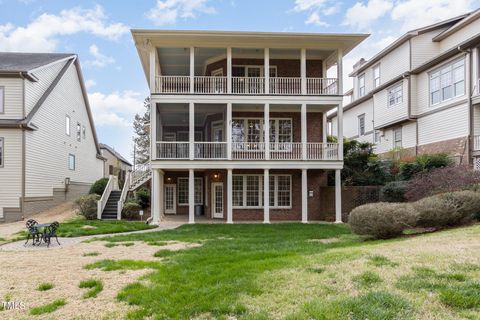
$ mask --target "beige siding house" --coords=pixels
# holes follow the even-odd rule
[[[86,192],[92,183],[103,175],[103,161],[98,144],[92,117],[77,56],[70,54],[0,53],[0,221],[8,221],[19,220],[62,202],[73,199]]]
[[[426,153],[445,152],[455,158],[457,162],[465,164],[480,163],[480,137],[480,106],[479,83],[480,9],[467,14],[408,32],[368,61],[362,60],[355,65],[352,74],[354,84],[351,102],[345,105],[343,117],[346,137],[375,143],[377,152],[383,154],[393,150],[409,155]],[[336,112],[328,115],[334,131],[336,127]],[[360,130],[361,118],[365,118],[365,131]]]
[[[126,177],[127,172],[132,171],[132,164],[119,153],[112,147],[106,144],[100,143],[100,147],[101,153],[105,160],[103,170],[103,176],[108,177],[111,175],[115,175],[120,179],[118,180],[124,181]]]

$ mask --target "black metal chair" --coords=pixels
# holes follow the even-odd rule
[[[47,244],[47,247],[49,247],[51,240],[52,237],[56,237],[55,238],[59,246],[60,244],[56,233],[60,225],[59,223],[55,221],[50,226],[46,227],[46,228],[43,235],[44,240]]]
[[[39,231],[37,227],[35,226],[38,224],[37,221],[33,220],[34,219],[30,219],[26,222],[26,226],[28,231],[27,239],[24,245],[25,247],[27,244],[31,237],[32,239],[32,245],[35,245],[40,243],[42,238],[43,238],[43,233]]]

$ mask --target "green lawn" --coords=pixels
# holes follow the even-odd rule
[[[375,320],[400,319],[452,319],[463,318],[476,319],[480,317],[480,291],[476,291],[480,277],[480,266],[467,261],[480,258],[478,251],[480,226],[389,241],[366,241],[351,234],[346,225],[259,224],[255,225],[186,225],[174,230],[134,235],[116,236],[105,240],[112,242],[141,241],[158,246],[158,262],[133,260],[101,260],[86,266],[87,270],[98,268],[107,271],[150,268],[154,270],[118,293],[117,299],[139,307],[128,315],[128,319],[140,319],[151,316],[156,319],[226,319],[230,317],[240,319],[365,319]],[[471,240],[472,250],[460,253],[447,250],[435,252],[423,243],[434,242],[436,247],[452,245],[456,238]],[[199,243],[199,247],[176,251],[161,249],[170,240]],[[418,276],[418,267],[433,269],[428,280]]]

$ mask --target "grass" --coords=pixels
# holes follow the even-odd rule
[[[49,313],[51,313],[55,311],[59,308],[65,305],[66,303],[64,299],[59,299],[52,302],[52,303],[30,309],[30,314],[33,315],[39,315]]]
[[[428,318],[434,319],[479,318],[478,288],[473,280],[480,277],[480,267],[474,263],[463,262],[479,255],[475,250],[464,250],[460,253],[444,249],[448,254],[439,254],[433,249],[427,249],[426,244],[438,238],[438,246],[449,246],[457,241],[472,248],[478,246],[479,226],[395,240],[381,241],[367,241],[350,233],[347,225],[257,224],[236,225],[185,225],[177,229],[158,232],[115,236],[100,240],[118,244],[141,241],[151,245],[166,244],[170,241],[201,244],[184,250],[172,251],[160,248],[153,256],[167,259],[144,261],[131,259],[123,260],[100,260],[85,266],[86,269],[98,269],[106,271],[150,269],[140,280],[125,287],[117,295],[118,300],[136,306],[126,317],[130,319],[154,318],[159,319],[213,318],[260,319],[355,319],[386,320]],[[317,241],[332,238],[337,241]]]
[[[53,288],[55,286],[51,283],[41,283],[37,288],[38,291],[47,291]]]
[[[93,235],[97,235],[115,233],[144,230],[154,228],[156,227],[152,225],[148,225],[143,222],[136,221],[116,220],[87,220],[81,217],[76,217],[61,223],[57,233],[58,237],[75,237]],[[24,230],[16,234],[20,236],[16,239],[25,239],[28,233]]]
[[[92,252],[87,252],[82,255],[82,256],[86,257],[91,256],[99,256],[101,253],[94,251]]]
[[[106,247],[110,248],[118,246],[122,246],[129,247],[134,245],[134,243],[132,242],[119,243],[115,243],[109,242],[110,243],[106,243],[105,246]]]
[[[89,279],[87,280],[82,280],[79,285],[79,288],[87,288],[91,289],[87,291],[83,296],[83,298],[87,299],[88,298],[93,298],[97,296],[103,289],[103,285],[102,281],[95,279]]]

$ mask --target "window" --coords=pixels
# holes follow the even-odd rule
[[[465,63],[464,58],[461,59],[448,64],[430,73],[430,104],[434,105],[458,96],[465,95]]]
[[[86,128],[84,125],[82,128],[82,134],[84,141],[86,138]]]
[[[81,127],[80,123],[77,123],[76,128],[76,137],[77,141],[79,141],[80,143],[81,139]]]
[[[361,136],[365,135],[365,114],[363,114],[358,116],[358,135]]]
[[[402,102],[403,100],[403,90],[402,83],[399,84],[393,87],[388,90],[388,107],[393,106]]]
[[[71,120],[69,116],[67,115],[66,114],[65,121],[65,132],[67,136],[70,136],[70,124]]]
[[[4,156],[5,158],[4,151],[4,138],[0,138],[0,168],[4,167]]]
[[[398,148],[402,147],[402,128],[395,128],[393,132],[393,146],[394,148]]]
[[[237,208],[260,208],[264,205],[263,182],[263,175],[234,175],[232,183],[233,187],[233,206]],[[287,208],[291,207],[291,193],[292,195],[291,175],[270,175],[269,180],[269,205],[273,208]]]
[[[374,136],[374,141],[375,143],[379,143],[380,141],[380,136],[381,138],[380,131],[375,131]]]
[[[377,88],[380,84],[380,65],[375,65],[377,66],[373,67],[374,86],[374,88]]]
[[[178,205],[189,205],[189,178],[183,177],[177,179],[178,197]],[[194,178],[194,197],[195,205],[199,205],[203,204],[203,178]]]
[[[0,87],[0,113],[4,113],[5,95],[5,89],[4,87]]]
[[[365,95],[365,74],[363,74],[358,77],[358,96],[361,97]]]
[[[71,154],[69,154],[69,160],[68,167],[69,165],[69,170],[75,170],[76,166],[76,162],[75,155]]]
[[[262,119],[232,119],[232,142],[235,143],[249,142],[254,143],[264,142],[264,133],[265,135],[264,123]],[[293,130],[292,119],[284,119],[272,118],[270,121],[270,141],[273,145],[271,150],[284,150],[290,146],[286,145],[278,145],[278,143],[288,143],[292,142]],[[258,148],[258,144],[253,144],[248,147],[252,149]],[[234,148],[239,149],[243,147],[240,145],[234,145]]]
[[[114,169],[113,165],[109,165],[109,175],[113,175]]]

